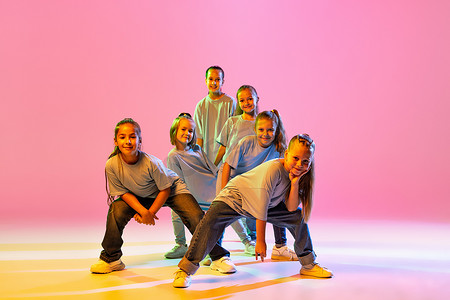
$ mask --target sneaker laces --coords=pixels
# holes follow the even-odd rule
[[[174,273],[175,277],[175,279],[177,279],[181,277],[185,278],[190,276],[189,274],[180,269],[178,270]]]
[[[229,257],[225,256],[221,259],[221,262],[227,261],[231,261],[231,259]]]

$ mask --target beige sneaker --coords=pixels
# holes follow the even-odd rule
[[[220,259],[212,261],[211,265],[211,269],[214,270],[227,274],[228,273],[234,273],[237,271],[235,266],[229,257],[225,256],[221,258]]]
[[[99,259],[97,263],[93,264],[90,269],[91,272],[94,273],[104,274],[109,273],[115,271],[119,271],[124,269],[125,265],[120,259],[112,262],[108,263],[100,259]]]
[[[180,268],[175,274],[175,278],[173,282],[173,287],[178,288],[185,288],[190,286],[191,282],[191,276],[182,270]]]
[[[318,263],[314,263],[314,265],[313,267],[308,269],[303,266],[302,267],[300,271],[300,275],[304,275],[316,277],[321,278],[328,278],[333,277],[333,275],[332,271],[327,269],[328,268],[321,267]]]
[[[279,248],[278,249],[275,245],[272,250],[271,259],[273,260],[292,261],[298,261],[298,258],[295,252],[287,247],[288,246],[284,246]]]

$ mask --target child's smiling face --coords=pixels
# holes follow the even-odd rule
[[[253,94],[250,89],[244,89],[239,93],[238,97],[238,101],[239,105],[243,112],[247,114],[251,114],[254,112],[255,108],[255,104],[257,103],[258,99]]]
[[[189,120],[185,118],[181,118],[178,127],[176,135],[176,142],[182,149],[186,148],[188,143],[192,140],[195,128],[195,123],[191,120]]]
[[[270,146],[274,140],[275,137],[276,127],[271,119],[262,118],[260,119],[259,119],[255,127],[255,129],[258,141],[258,144],[262,147],[266,148]]]
[[[287,171],[291,173],[295,176],[301,176],[305,174],[309,171],[312,162],[314,158],[314,152],[308,147],[298,142],[296,142],[291,148],[285,152],[284,166]]]
[[[216,69],[210,69],[205,80],[207,86],[210,93],[220,93],[223,83],[223,76],[221,71]]]
[[[127,123],[123,123],[125,124],[120,125],[117,135],[115,139],[115,144],[119,149],[123,156],[128,157],[137,157],[139,153],[139,149],[141,142],[139,136],[138,131],[133,124]]]

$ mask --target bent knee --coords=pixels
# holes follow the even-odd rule
[[[127,203],[120,199],[121,200],[117,200],[110,204],[109,213],[109,214],[113,215],[116,219],[125,219],[130,218],[136,213]]]

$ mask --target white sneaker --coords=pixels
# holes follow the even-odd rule
[[[218,272],[225,273],[234,273],[237,271],[235,266],[229,257],[225,256],[217,260],[212,261],[211,268],[213,270],[220,271]]]
[[[170,259],[174,259],[181,258],[184,256],[188,249],[187,245],[183,245],[177,244],[171,250],[164,254],[165,258]]]
[[[108,263],[100,259],[99,259],[97,263],[93,264],[90,269],[91,272],[94,273],[104,274],[109,273],[115,271],[119,271],[124,269],[125,265],[120,259],[112,262]]]
[[[173,282],[173,287],[178,288],[185,288],[190,286],[191,282],[191,276],[182,270],[180,268],[175,274],[175,278]]]
[[[209,255],[207,255],[201,262],[202,265],[205,266],[210,266],[212,262],[212,261]]]
[[[255,243],[254,241],[250,241],[245,244],[245,249],[244,253],[246,254],[255,256]]]
[[[272,250],[271,259],[273,260],[292,261],[298,261],[298,258],[295,252],[287,247],[288,246],[284,246],[279,248],[278,249],[275,245]]]

